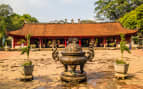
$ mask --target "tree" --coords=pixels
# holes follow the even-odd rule
[[[0,23],[2,18],[2,22],[3,20],[5,24],[4,24],[6,29],[9,31],[12,30],[16,30],[21,28],[25,22],[30,23],[38,23],[38,20],[34,17],[30,16],[32,15],[27,14],[23,14],[22,16],[13,12],[13,10],[9,5],[5,4],[1,4],[0,7]],[[0,25],[2,25],[1,23]]]
[[[21,20],[23,21],[27,21],[27,23],[37,23],[38,21],[36,18],[31,16],[32,15],[27,14],[23,14],[23,16],[21,16]]]
[[[13,12],[13,10],[9,5],[5,4],[1,4],[0,7],[0,47],[4,46],[7,39],[6,31],[7,33],[7,31],[20,29],[23,25],[25,21],[28,23],[37,23],[38,21],[36,18],[31,16],[32,15],[26,14],[22,15],[22,16]]]
[[[6,17],[11,15],[12,13],[13,15],[13,10],[9,5],[5,4],[1,4],[0,7],[0,16],[2,16]]]
[[[22,27],[24,23],[24,21],[21,21],[21,16],[15,13],[13,14],[12,15],[7,17],[6,19],[7,25],[6,23],[7,29],[8,31],[12,30],[16,30]]]
[[[138,6],[142,4],[143,2],[143,0],[99,0],[95,2],[95,6],[96,6],[95,8],[96,16],[99,17],[103,16],[110,19],[111,20],[116,20],[123,16],[124,16],[125,13],[129,12],[134,9]]]
[[[119,19],[120,23],[124,26],[123,27],[130,29],[136,29],[136,28],[140,31],[138,32],[143,32],[143,4],[139,6],[134,10],[130,12],[125,14],[124,16]]]
[[[4,18],[0,17],[0,47],[3,47],[5,42],[6,36],[6,30]]]
[[[123,26],[124,27],[129,29],[133,29],[137,28],[137,17],[136,10],[134,10],[130,12],[125,14],[124,16],[119,19],[119,21]]]
[[[38,20],[34,17],[30,16],[32,15],[26,14],[22,15],[22,16],[18,14],[15,13],[13,14],[12,15],[7,17],[6,22],[8,22],[7,25],[7,30],[16,30],[21,28],[25,22],[28,23],[38,23]]]
[[[136,43],[142,44],[142,40],[140,40],[138,39],[143,37],[143,4],[139,6],[134,10],[128,13],[126,13],[123,17],[119,19],[120,23],[124,26],[123,27],[130,29],[138,29],[138,31],[137,36],[134,36],[133,39]]]

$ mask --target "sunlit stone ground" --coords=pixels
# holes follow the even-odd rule
[[[62,65],[58,62],[55,62],[51,57],[51,51],[36,51],[31,52],[30,57],[30,58],[35,66],[33,76],[34,74],[34,80],[31,82],[26,82],[26,83],[19,80],[22,76],[22,69],[21,65],[26,57],[26,55],[20,55],[20,51],[11,51],[7,52],[3,51],[0,51],[0,89],[143,89],[143,50],[132,50],[132,54],[129,54],[125,52],[124,57],[130,64],[129,68],[129,72],[128,72],[130,76],[128,79],[124,80],[116,80],[113,75],[114,74],[113,67],[113,63],[115,59],[119,59],[120,57],[120,50],[95,50],[95,57],[92,62],[88,62],[85,66],[85,70],[87,73],[88,78],[87,82],[82,84],[76,85],[62,83],[60,80],[60,75],[61,73],[64,69]]]

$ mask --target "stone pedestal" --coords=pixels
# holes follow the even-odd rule
[[[81,73],[78,71],[74,72],[62,72],[61,76],[61,80],[67,82],[73,82],[78,83],[83,82],[87,80],[86,73],[86,72]]]
[[[25,76],[27,75],[23,75],[23,78],[22,76],[21,81],[32,81],[33,80],[33,76],[31,75]]]
[[[127,74],[115,73],[114,77],[115,75],[115,78],[120,79],[124,79],[129,75]]]

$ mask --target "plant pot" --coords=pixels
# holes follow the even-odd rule
[[[28,66],[24,66],[24,75],[28,76],[31,75],[32,75],[34,67],[34,65],[30,65]]]
[[[128,70],[129,64],[119,64],[115,63],[114,65],[114,69],[116,73],[118,73],[127,74]]]

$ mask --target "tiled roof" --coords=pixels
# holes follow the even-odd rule
[[[61,37],[68,36],[66,37],[81,36],[93,36],[97,37],[104,36],[117,36],[121,34],[133,34],[137,32],[137,30],[130,30],[123,28],[121,24],[119,23],[113,22],[115,23],[103,23],[87,24],[47,24],[49,23],[45,24],[43,23],[35,24],[24,24],[23,28],[20,29],[15,31],[11,31],[10,30],[9,35],[21,36],[25,36],[27,34],[31,34],[32,36],[41,37]]]

